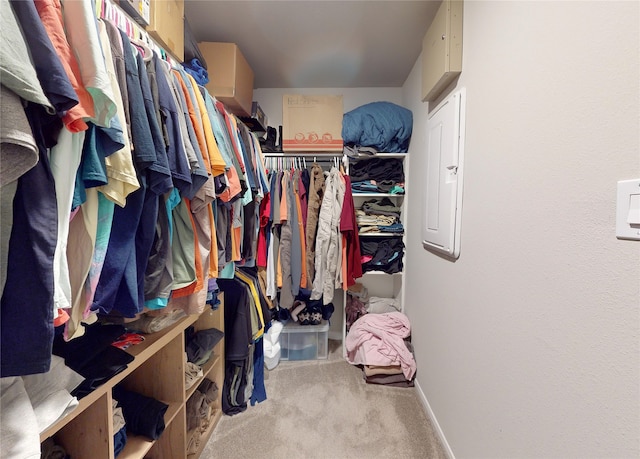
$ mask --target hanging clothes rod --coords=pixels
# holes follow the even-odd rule
[[[268,157],[312,157],[320,159],[325,158],[331,160],[336,157],[340,158],[344,156],[343,152],[263,152],[263,156]]]

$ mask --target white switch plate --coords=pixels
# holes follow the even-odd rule
[[[616,237],[620,239],[640,240],[640,224],[629,223],[636,220],[636,217],[640,209],[635,208],[640,201],[637,197],[640,195],[640,179],[634,179],[632,180],[618,181],[617,188],[616,228]]]

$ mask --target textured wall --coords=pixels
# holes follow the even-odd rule
[[[420,235],[421,202],[427,105],[420,102],[420,59],[405,84],[402,98],[415,117],[408,196],[409,207],[406,309],[412,323],[419,383],[456,457],[638,457],[640,453],[640,243],[615,239],[616,180],[640,177],[639,3],[635,2],[465,2],[463,73],[457,85],[467,87],[466,161],[460,259],[454,264],[422,249]]]

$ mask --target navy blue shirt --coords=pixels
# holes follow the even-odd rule
[[[58,116],[51,116],[46,113],[45,108],[29,102],[25,111],[38,147],[39,157],[38,163],[18,179],[16,192],[13,201],[13,224],[9,241],[6,278],[0,306],[0,377],[16,376],[47,372],[50,367],[54,332],[53,321],[54,294],[53,261],[57,240],[57,207],[54,181],[49,164],[47,149],[53,146],[63,123]]]
[[[173,188],[173,184],[171,180],[171,173],[169,169],[164,140],[156,115],[154,102],[145,63],[142,56],[139,52],[136,56],[137,64],[137,68],[147,121],[148,123],[148,129],[151,135],[155,159],[149,167],[148,176],[148,183],[149,189],[157,195],[166,193]]]
[[[156,78],[158,90],[158,96],[161,114],[165,124],[168,138],[167,147],[167,155],[169,167],[171,171],[174,186],[182,193],[185,190],[190,188],[192,183],[190,168],[186,158],[186,153],[184,149],[178,116],[182,116],[182,113],[179,114],[163,69],[161,67],[163,64],[154,52],[153,63],[156,69]]]
[[[14,11],[17,20],[20,24],[26,42],[33,61],[37,76],[44,92],[57,113],[61,115],[68,110],[78,104],[78,97],[53,46],[38,14],[33,0],[9,0]]]

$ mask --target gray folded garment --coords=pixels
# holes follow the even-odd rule
[[[369,300],[365,307],[366,307],[367,312],[379,314],[383,313],[394,312],[400,312],[400,305],[398,300],[393,298],[373,297],[372,295]]]
[[[223,332],[214,328],[197,331],[188,342],[186,346],[188,361],[193,362],[200,362],[206,354],[211,351],[224,336]]]
[[[385,215],[392,216],[400,216],[401,212],[401,208],[393,203],[389,198],[386,197],[381,199],[374,199],[366,201],[362,204],[362,210],[367,214]]]
[[[189,431],[200,428],[202,417],[203,419],[203,413],[206,413],[208,406],[205,396],[201,392],[197,391],[188,399],[186,406],[187,430]]]
[[[365,157],[372,156],[378,153],[378,151],[375,147],[367,146],[354,145],[350,144],[348,145],[344,145],[343,149],[343,153],[348,156],[352,158]]]
[[[200,392],[205,396],[206,401],[210,404],[214,402],[217,398],[218,393],[218,389],[217,383],[207,378],[205,378],[202,382],[197,389]]]

